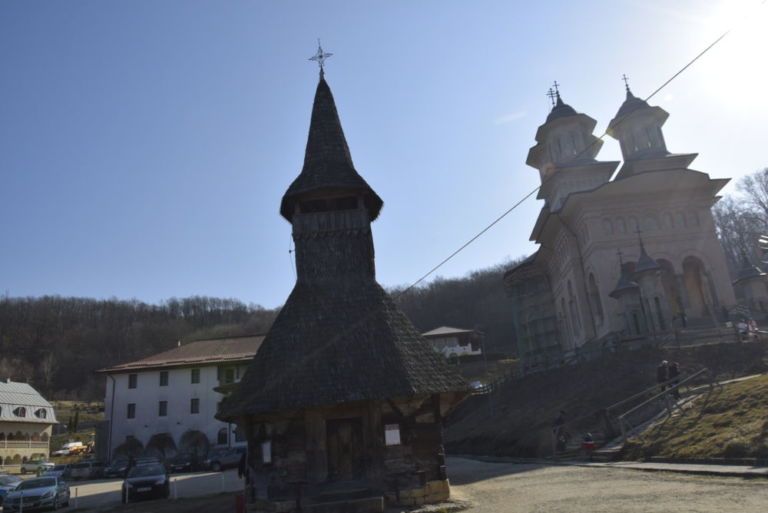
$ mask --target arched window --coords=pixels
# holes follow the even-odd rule
[[[40,408],[36,410],[35,409],[34,416],[38,418],[43,419],[47,418],[47,412],[44,408]]]
[[[691,211],[688,216],[689,222],[689,226],[693,227],[697,227],[700,226],[700,222],[698,214],[696,211]]]
[[[658,222],[654,216],[647,216],[645,219],[644,226],[645,230],[649,231],[658,229]]]
[[[226,427],[222,427],[218,432],[217,437],[217,444],[220,445],[226,445],[228,442],[227,435],[228,435]]]
[[[613,233],[613,228],[612,223],[610,219],[604,219],[603,222],[603,227],[604,233],[609,235]]]
[[[680,228],[684,228],[687,226],[686,221],[686,217],[684,213],[682,212],[677,212],[675,218],[676,223]]]
[[[19,417],[26,417],[26,408],[24,407],[18,407],[13,410],[13,412],[14,416]]]
[[[569,301],[569,310],[572,320],[574,336],[580,332],[581,325],[580,320],[578,313],[578,306],[575,297],[573,293],[572,287],[570,279],[567,284],[568,289]]]
[[[625,221],[623,217],[619,217],[616,219],[616,223],[617,231],[620,233],[626,233],[626,225]]]
[[[633,233],[637,232],[638,228],[638,224],[637,220],[634,216],[630,216],[628,219],[628,226],[629,230]]]
[[[666,213],[665,212],[664,217],[665,228],[670,229],[674,228],[675,226],[674,219],[671,213]]]
[[[599,292],[594,275],[590,272],[588,283],[590,298],[596,316],[596,320],[598,325],[602,325],[604,320],[604,313],[602,305],[600,298]]]

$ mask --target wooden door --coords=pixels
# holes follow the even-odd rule
[[[363,463],[364,459],[364,454],[362,426],[362,418],[332,419],[326,421],[328,465],[328,474],[329,480],[337,481],[357,479],[362,477],[364,469]]]

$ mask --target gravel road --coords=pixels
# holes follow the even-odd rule
[[[627,512],[658,513],[683,513],[687,512],[708,513],[736,512],[740,513],[765,512],[768,501],[768,484],[765,479],[724,478],[606,468],[527,464],[489,463],[460,458],[449,458],[448,466],[453,498],[470,501],[471,507],[465,511],[469,513],[622,513]]]

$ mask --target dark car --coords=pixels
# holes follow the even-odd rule
[[[124,478],[128,470],[129,464],[129,460],[125,459],[118,459],[111,462],[111,464],[104,468],[104,477],[119,477]]]
[[[70,479],[71,464],[58,464],[43,473],[43,476],[50,477],[58,477],[65,481]]]
[[[179,453],[165,462],[169,472],[183,472],[185,471],[190,472],[198,470],[199,464],[199,458],[196,454],[187,452]]]
[[[26,480],[19,484],[14,491],[8,493],[3,504],[3,513],[14,513],[22,511],[49,509],[56,510],[62,506],[68,506],[70,498],[70,492],[69,487],[64,481],[57,477],[39,477]]]
[[[71,479],[75,480],[86,479],[97,479],[103,477],[104,473],[104,463],[99,461],[91,460],[86,460],[71,465],[70,474]]]
[[[168,498],[170,491],[169,478],[166,470],[164,466],[160,464],[146,464],[132,467],[129,471],[122,485],[122,500],[124,504],[135,500],[153,498]]]
[[[234,448],[225,448],[215,449],[210,452],[203,463],[204,467],[215,472],[228,468],[237,468],[242,456],[246,451],[246,447],[236,447]]]
[[[15,476],[4,474],[0,474],[0,505],[1,505],[6,495],[16,489],[16,488],[22,481],[21,479]]]

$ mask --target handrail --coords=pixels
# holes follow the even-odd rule
[[[625,403],[630,402],[654,390],[660,386],[670,386],[680,379],[678,376],[656,384],[642,391],[609,406],[605,410],[609,412]],[[684,381],[688,381],[708,370],[707,368],[704,368],[687,377]],[[684,382],[680,382],[681,385]]]
[[[671,414],[671,407],[669,401],[669,392],[676,389],[702,374],[710,370],[706,368],[702,368],[702,369],[682,380],[678,383],[670,386],[666,389],[627,411],[617,417],[622,433],[622,439],[626,442],[627,438],[626,434],[625,419],[628,415],[634,412],[652,402],[653,402],[662,397],[665,399],[667,411]],[[669,382],[669,380],[660,384],[664,386]]]

